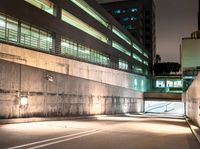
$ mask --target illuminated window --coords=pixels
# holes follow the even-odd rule
[[[124,60],[120,59],[119,60],[119,68],[124,70],[128,70],[128,62]]]
[[[129,11],[125,10],[122,10],[122,13],[127,13]]]
[[[149,58],[148,54],[144,52],[143,55],[147,58]]]
[[[0,39],[6,40],[10,42],[18,42],[18,21],[12,18],[4,16],[3,14],[1,15],[0,13]]]
[[[79,29],[92,36],[100,40],[105,43],[108,43],[108,38],[104,35],[95,29],[79,19],[68,12],[64,10],[62,10],[62,20]]]
[[[100,52],[93,49],[87,47],[74,41],[67,38],[62,37],[61,42],[61,54],[64,56],[69,56],[74,58],[83,59],[92,62],[97,63],[103,65],[109,65],[110,58],[109,60],[108,56],[107,56]]]
[[[131,12],[138,12],[138,8],[133,8],[132,7]]]
[[[119,9],[117,9],[113,11],[115,12],[113,13],[117,14],[121,14],[121,10]]]
[[[84,59],[89,60],[90,58],[90,49],[84,46],[79,44],[78,47],[78,57]]]
[[[141,87],[144,87],[144,80],[141,80]]]
[[[112,32],[114,33],[119,37],[125,41],[129,44],[131,45],[131,40],[124,34],[120,31],[114,26],[112,28]]]
[[[132,43],[133,48],[137,50],[138,52],[143,53],[142,49],[140,47],[134,43]]]
[[[165,88],[165,80],[156,80],[156,87],[159,88]]]
[[[126,22],[129,21],[129,17],[126,17],[122,19],[125,23]]]
[[[136,60],[140,62],[142,62],[142,59],[137,55],[133,53],[132,57]]]
[[[134,16],[132,16],[131,19],[131,21],[136,21],[138,19]]]
[[[55,15],[55,8],[53,3],[49,0],[24,0],[27,2],[37,7],[42,10],[43,10],[48,13],[54,15]]]
[[[137,79],[134,79],[134,86],[135,86],[139,85],[137,83]]]
[[[7,17],[7,21],[6,24],[7,22],[6,26],[7,30],[6,29],[7,34],[6,32],[7,36],[7,40],[14,41],[12,42],[17,42],[18,34],[18,22],[15,20],[8,18]]]
[[[110,25],[108,24],[106,19],[96,11],[83,0],[71,0],[71,1],[87,13],[102,24],[107,27]]]
[[[148,66],[148,62],[147,61],[143,61],[144,64]]]
[[[118,50],[124,53],[129,56],[131,56],[131,52],[129,51],[118,43],[114,41],[112,43],[112,47],[113,47]]]
[[[6,37],[5,38],[6,32],[6,17],[2,15],[0,15],[0,38],[5,39]]]
[[[22,23],[21,26],[20,43],[26,46],[35,48],[40,49],[46,51],[52,52],[52,48],[53,40],[52,35],[45,31],[43,31],[39,29],[26,24]]]
[[[35,27],[33,27],[24,23],[21,23],[20,28],[18,22],[18,21],[10,17],[7,17],[2,14],[0,14],[0,40],[3,40],[9,42],[13,42],[24,46],[33,48],[45,51],[53,52],[52,49],[52,47],[53,39],[51,34],[47,32],[42,30]]]
[[[68,39],[62,38],[61,41],[61,54],[63,55],[67,55],[77,57],[78,55],[78,47],[77,43]]]
[[[125,28],[128,30],[132,30],[133,28],[133,26],[129,24],[130,25],[126,25]]]
[[[137,66],[135,67],[134,68],[134,72],[142,74],[143,73],[143,69]]]

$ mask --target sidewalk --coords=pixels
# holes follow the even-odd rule
[[[200,128],[191,123],[186,117],[186,121],[190,127],[191,130],[199,142],[200,144]]]

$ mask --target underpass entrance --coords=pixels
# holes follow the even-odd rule
[[[162,114],[173,115],[184,116],[185,114],[185,106],[184,102],[176,101],[150,101],[146,100],[145,102],[144,100],[144,112],[147,113]]]

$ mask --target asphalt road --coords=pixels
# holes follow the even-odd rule
[[[124,117],[100,117],[96,120],[55,121],[44,122],[40,122],[26,123],[16,124],[0,125],[0,149],[8,148],[11,149],[21,149],[25,148],[34,149],[42,148],[55,149],[200,149],[200,145],[196,139],[193,135],[185,120],[181,119],[158,118],[154,118]]]

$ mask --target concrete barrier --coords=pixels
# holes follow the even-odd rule
[[[37,68],[11,62],[0,60],[0,118],[31,117],[39,117],[43,116],[47,117],[58,116],[86,115],[103,114],[114,114],[136,112],[143,112],[143,93],[135,91],[131,89],[112,85],[99,82],[65,74]],[[21,104],[21,96],[24,96],[28,98],[28,104],[24,105]]]
[[[183,93],[183,99],[186,103],[186,116],[191,120],[197,125],[200,127],[200,73],[199,73],[195,80],[192,83],[184,95]]]
[[[144,100],[155,101],[179,101],[183,100],[180,98],[182,98],[182,94],[178,93],[166,93],[152,92],[145,92],[144,95]]]

